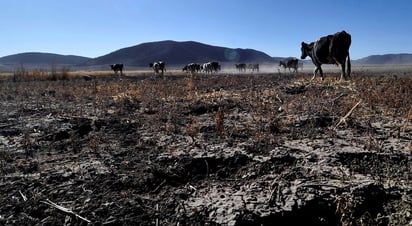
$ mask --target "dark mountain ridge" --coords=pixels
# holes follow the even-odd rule
[[[86,62],[85,65],[96,65],[109,64],[115,62],[121,62],[128,65],[137,66],[146,66],[151,62],[161,60],[165,62],[169,65],[179,65],[194,62],[198,62],[198,63],[211,61],[228,62],[273,62],[273,59],[268,55],[260,51],[251,49],[229,48],[209,45],[193,41],[179,42],[167,40],[169,41],[151,42],[145,43],[134,46],[121,49],[100,57],[92,59]]]
[[[21,53],[7,56],[0,58],[0,64],[35,64],[39,65],[50,64],[66,64],[71,65],[80,64],[91,59],[86,57],[70,55],[63,55],[50,53],[32,52],[25,53]]]
[[[400,53],[402,54],[391,54],[377,55],[373,55],[362,58],[355,61],[358,64],[412,64],[412,54],[404,53]]]
[[[277,63],[283,57],[272,57],[263,52],[252,49],[232,48],[223,47],[210,45],[193,41],[187,41],[181,42],[166,40],[168,41],[150,42],[144,43],[137,45],[120,49],[100,57],[92,58],[70,55],[63,55],[50,53],[30,52],[11,55],[0,58],[0,71],[10,71],[16,65],[22,64],[26,67],[47,67],[51,65],[68,65],[75,68],[98,66],[105,66],[115,63],[122,63],[128,66],[145,67],[151,62],[160,60],[164,61],[168,65],[181,65],[189,63],[201,63],[211,61],[225,62],[230,63],[241,62],[250,63],[254,62],[259,63]],[[374,64],[378,65],[393,64],[412,64],[412,54],[402,53],[404,54],[395,54],[373,55],[356,60],[352,60],[353,64],[363,65]]]

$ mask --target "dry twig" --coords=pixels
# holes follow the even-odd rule
[[[346,123],[347,118],[350,116],[355,109],[362,101],[363,100],[359,100],[349,111],[345,116],[341,118],[335,127],[336,129],[340,124],[345,123]]]
[[[87,223],[91,223],[91,221],[75,213],[71,210],[62,206],[60,206],[55,203],[54,203],[48,199],[45,201],[39,201],[41,202],[57,209],[66,213],[71,214],[87,222]]]
[[[165,178],[155,189],[150,192],[151,193],[156,193],[167,181]]]
[[[27,200],[27,198],[21,191],[20,189],[19,192],[22,197],[24,202],[28,201]]]

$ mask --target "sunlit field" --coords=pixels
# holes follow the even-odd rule
[[[122,76],[111,71],[72,71],[67,68],[51,70],[18,70],[0,75],[0,100],[2,104],[0,124],[0,202],[0,224],[9,225],[219,225],[270,225],[274,222],[284,225],[409,225],[412,221],[412,107],[412,66],[353,66],[351,80],[338,82],[339,68],[334,66],[324,67],[325,81],[318,78],[311,80],[313,65],[305,65],[297,74],[285,71],[276,65],[263,65],[258,72],[240,73],[229,65],[219,72],[211,74],[197,73],[189,76],[178,67],[168,69],[162,77],[149,70],[126,70]]]

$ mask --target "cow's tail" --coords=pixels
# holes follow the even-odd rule
[[[351,75],[351,68],[350,55],[348,51],[347,62],[347,75],[349,79]]]

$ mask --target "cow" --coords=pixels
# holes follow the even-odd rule
[[[350,78],[351,68],[349,50],[351,43],[351,35],[344,31],[336,33],[332,35],[325,36],[320,38],[316,41],[309,44],[302,42],[301,45],[301,53],[302,51],[301,59],[305,59],[308,55],[316,67],[313,74],[312,80],[315,78],[318,71],[320,72],[321,78],[323,81],[323,72],[321,66],[323,64],[332,64],[341,65],[341,75],[340,80]],[[346,76],[345,69],[346,57],[347,59],[347,78]]]
[[[207,73],[205,74],[210,73],[212,72],[212,71],[210,62],[208,63],[203,63],[201,66],[201,71]]]
[[[119,73],[117,72],[120,71],[120,75],[123,75],[123,64],[113,64],[109,66],[111,67],[111,68],[114,72],[115,74]]]
[[[205,63],[201,65],[201,70],[206,73],[210,73],[217,72],[221,70],[221,67],[219,63],[217,62],[207,62],[209,63]]]
[[[199,72],[201,65],[196,63],[191,63],[186,65],[185,65],[182,70],[183,71],[187,72],[185,73],[190,73],[191,75],[195,73],[195,72]]]
[[[219,72],[221,69],[221,65],[217,62],[210,62],[211,66],[212,72]]]
[[[164,75],[164,71],[166,71],[165,64],[164,62],[160,61],[156,62],[154,62],[149,64],[149,67],[152,68],[156,76],[157,75],[159,74],[159,71],[163,77]]]
[[[299,64],[299,63],[298,59],[294,58],[293,58],[289,57],[291,58],[287,58],[284,60],[279,62],[279,67],[282,67],[283,65],[285,72],[287,67],[288,68],[290,73],[291,71],[291,67],[293,70],[293,72],[297,72]]]
[[[240,64],[235,64],[236,70],[237,68],[239,72],[246,72],[246,67],[248,66],[244,63],[238,63]]]
[[[259,64],[250,64],[249,63],[248,67],[253,73],[256,69],[257,72],[259,72]]]

